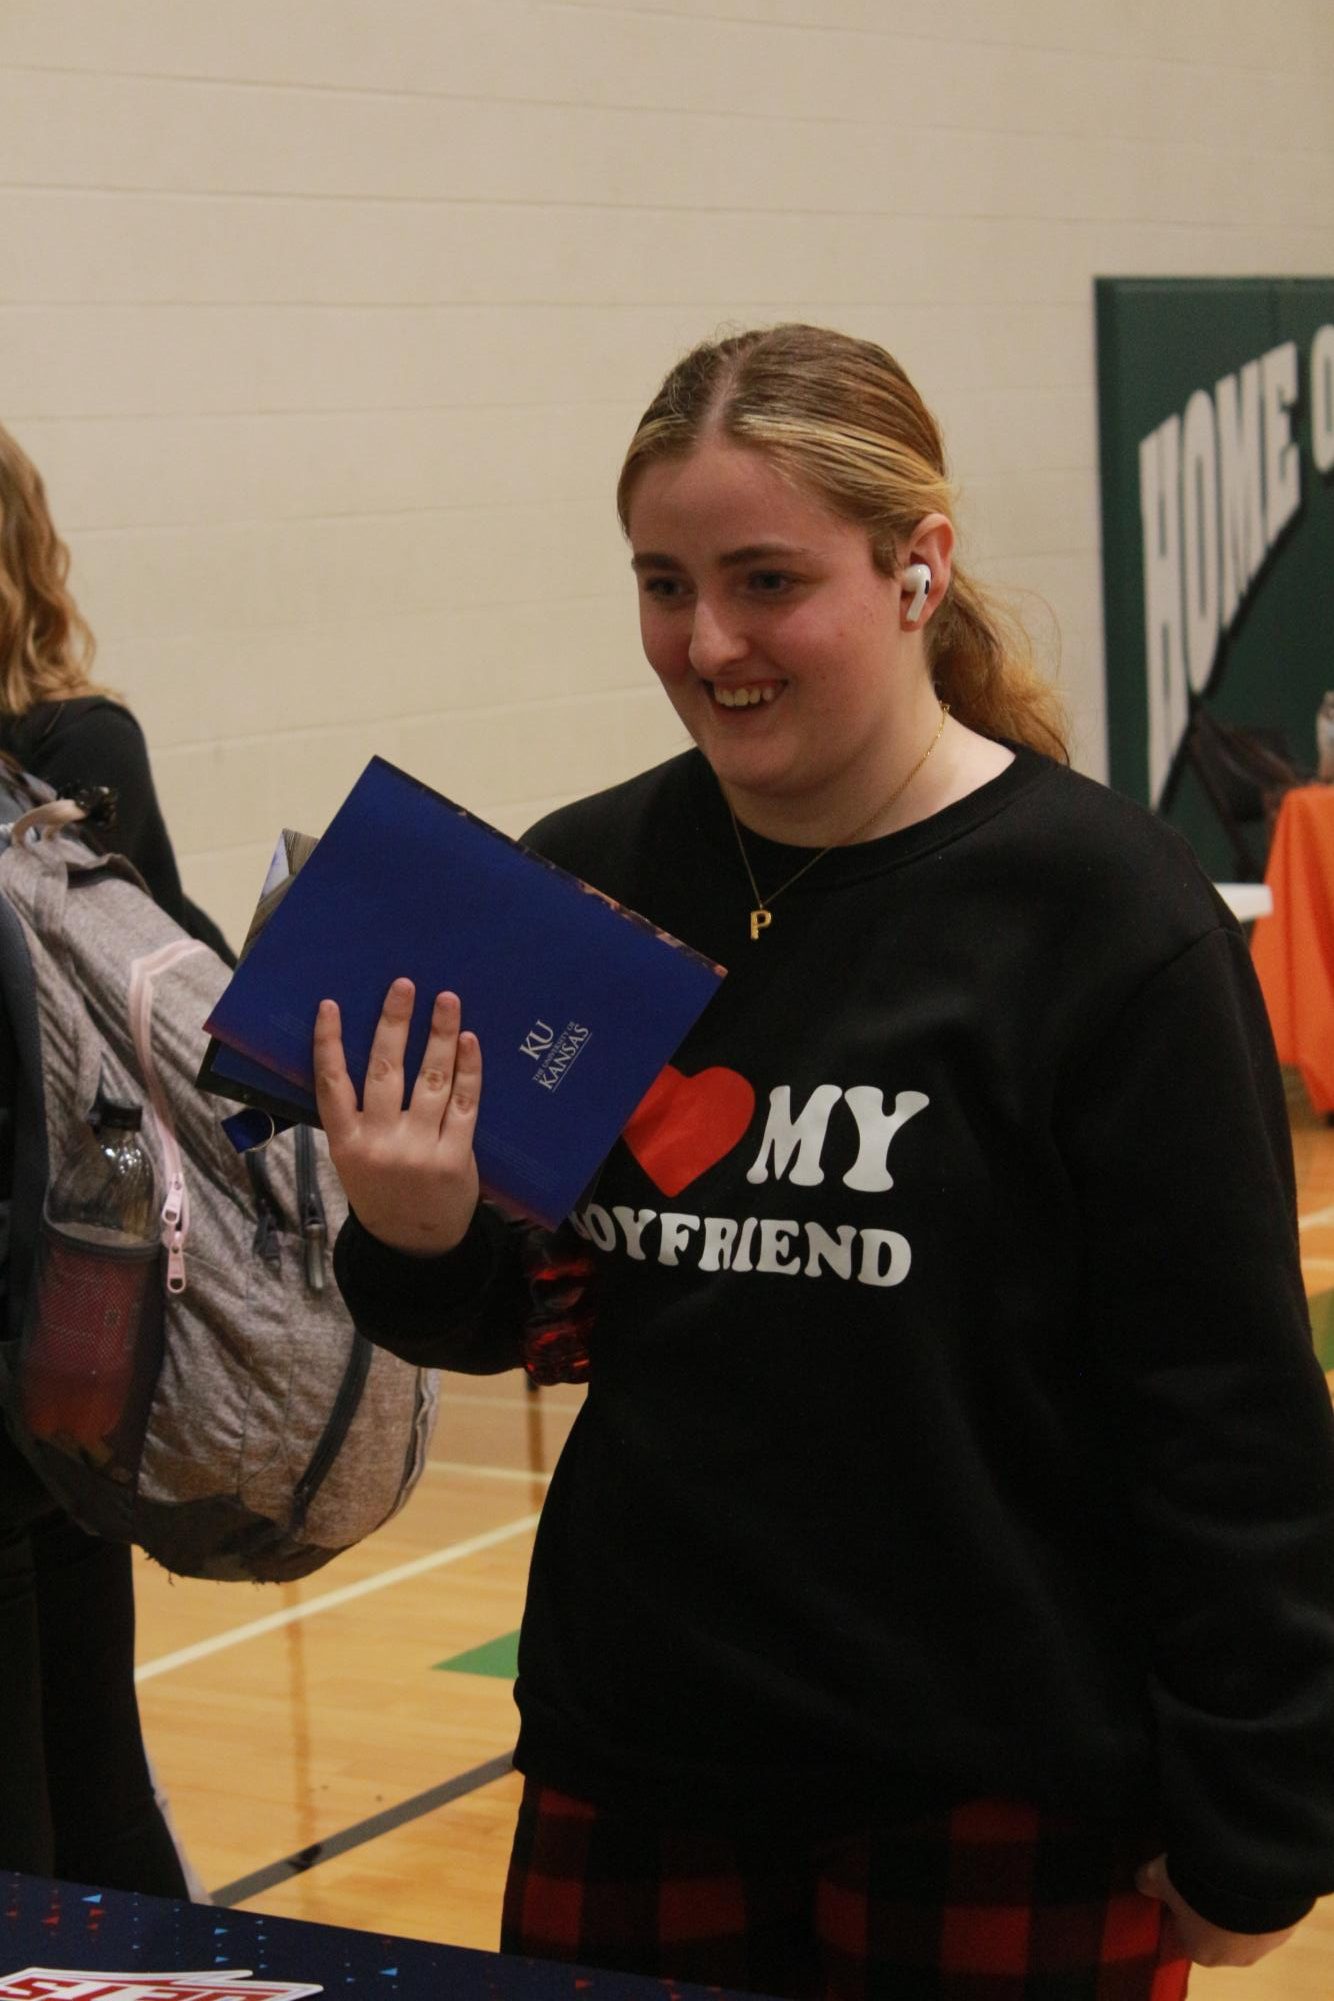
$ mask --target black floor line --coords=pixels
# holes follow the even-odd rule
[[[233,1907],[336,1856],[372,1840],[412,1820],[498,1780],[512,1770],[511,1754],[506,1753],[365,1819],[294,1854],[225,1885],[211,1893],[214,1905],[224,1908]]]

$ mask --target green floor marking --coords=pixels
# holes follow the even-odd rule
[[[517,1655],[519,1635],[517,1631],[434,1664],[437,1670],[482,1675],[513,1680],[517,1673]]]
[[[1334,1289],[1315,1295],[1308,1301],[1316,1352],[1322,1368],[1327,1371],[1334,1370]]]

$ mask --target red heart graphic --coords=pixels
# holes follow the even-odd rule
[[[724,1157],[743,1136],[755,1107],[755,1090],[741,1074],[724,1067],[711,1067],[689,1078],[670,1064],[663,1069],[625,1127],[623,1137],[631,1153],[660,1190],[670,1198]]]

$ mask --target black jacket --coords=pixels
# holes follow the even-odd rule
[[[137,868],[155,902],[193,936],[212,946],[231,965],[235,956],[212,919],[184,895],[174,853],[155,790],[145,738],[136,718],[123,706],[99,695],[40,703],[20,717],[0,717],[0,745],[28,771],[64,794],[86,786],[111,788],[117,796],[113,823],[95,839],[105,848],[123,855]]]

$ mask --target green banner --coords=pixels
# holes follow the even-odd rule
[[[1163,813],[1190,838],[1206,867],[1220,880],[1237,873],[1227,836],[1185,752],[1191,715],[1201,703],[1222,722],[1280,732],[1298,764],[1315,769],[1314,715],[1334,670],[1334,279],[1098,280],[1096,300],[1108,747],[1111,783]]]

